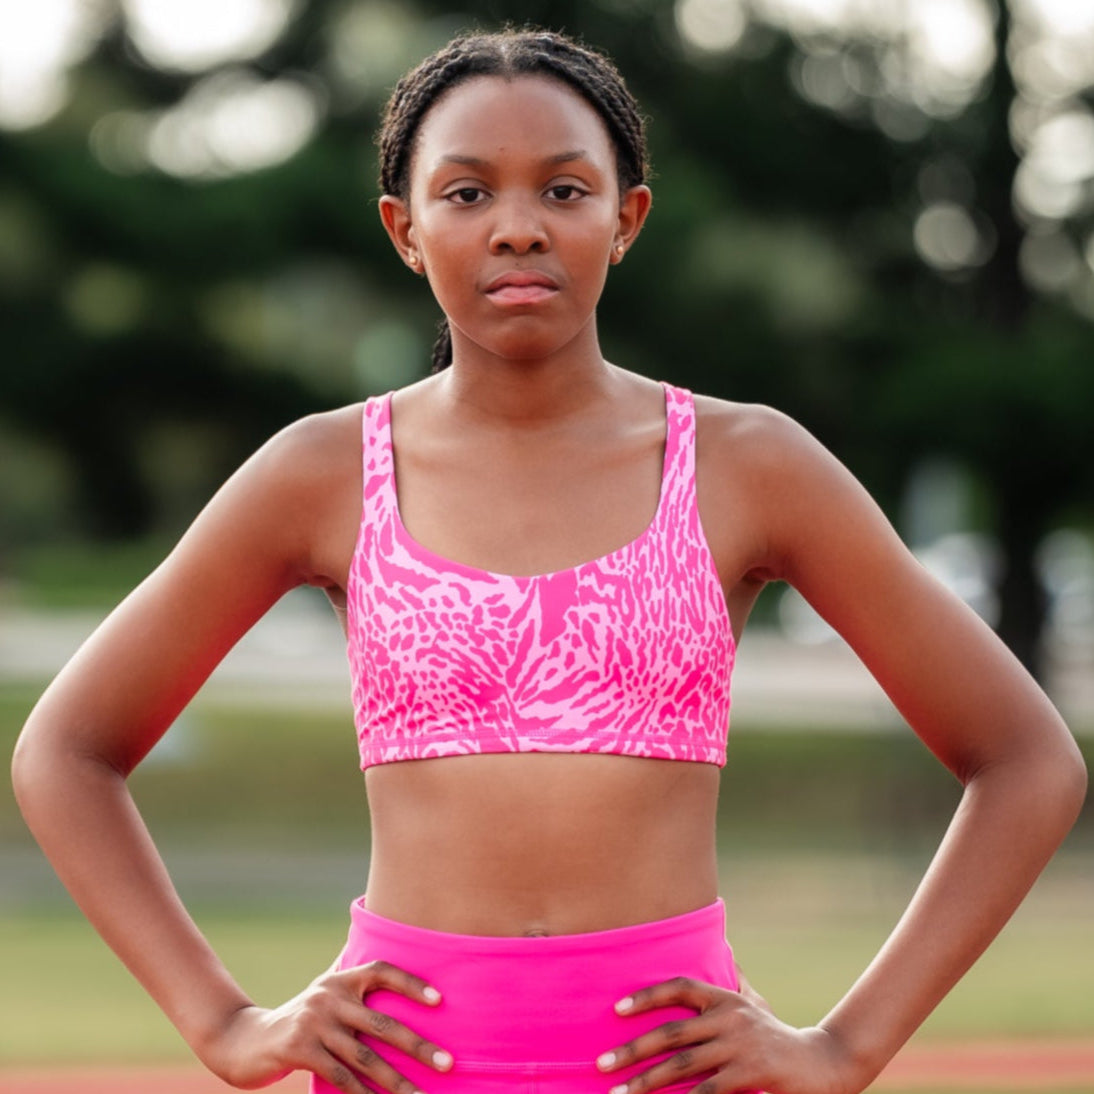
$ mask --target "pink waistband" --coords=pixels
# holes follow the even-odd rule
[[[603,954],[607,951],[624,959],[627,948],[645,948],[654,943],[685,938],[708,938],[713,930],[725,938],[725,906],[721,896],[709,905],[668,918],[592,932],[542,936],[494,936],[453,933],[415,926],[378,915],[367,908],[365,895],[351,904],[351,919],[355,929],[375,939],[401,948],[407,947],[420,954],[450,956],[454,950],[470,956],[492,956],[507,957],[523,955],[556,956]]]

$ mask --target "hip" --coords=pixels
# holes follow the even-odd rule
[[[401,923],[370,912],[363,897],[352,904],[349,936],[338,963],[341,969],[382,959],[425,978],[442,993],[442,1003],[432,1008],[393,991],[378,990],[365,996],[367,1006],[392,1016],[453,1055],[453,1069],[437,1073],[388,1044],[362,1034],[362,1040],[419,1088],[434,1094],[599,1094],[652,1066],[662,1055],[606,1075],[594,1066],[597,1056],[665,1023],[694,1016],[696,1011],[682,1006],[665,1007],[628,1017],[614,1012],[614,1003],[634,991],[677,976],[689,976],[733,991],[739,987],[732,952],[725,935],[725,908],[721,899],[681,915],[609,930],[538,937],[453,934]],[[669,1091],[693,1089],[707,1075],[696,1075]],[[335,1089],[313,1078],[312,1094],[328,1094]]]

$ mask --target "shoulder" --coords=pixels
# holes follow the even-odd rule
[[[732,401],[701,394],[694,394],[697,429],[708,440],[716,444],[729,442],[744,443],[759,447],[761,451],[771,447],[777,448],[790,443],[800,443],[811,436],[806,429],[787,414],[767,405]]]
[[[358,403],[334,410],[308,415],[284,427],[263,444],[241,467],[225,486],[240,501],[249,501],[264,508],[292,506],[294,511],[312,517],[334,497],[341,497],[347,489],[355,489],[361,478],[361,437],[363,404]]]
[[[695,395],[696,439],[699,460],[708,465],[747,469],[750,479],[760,474],[769,485],[780,476],[799,474],[830,464],[835,459],[812,434],[790,416],[769,406],[734,402],[703,395]]]
[[[250,461],[257,473],[283,479],[289,483],[303,481],[328,474],[342,465],[352,463],[352,458],[360,454],[363,404],[357,403],[334,410],[313,414],[296,420],[279,431],[257,451]]]
[[[322,576],[330,567],[327,560],[335,556],[333,546],[351,536],[360,512],[362,403],[300,418],[273,435],[223,485],[195,521],[180,546],[231,553],[288,567],[308,582]]]
[[[896,542],[886,517],[854,475],[812,433],[788,415],[765,405],[735,403],[705,396],[696,396],[696,460],[701,502],[704,491],[710,507],[731,514],[734,525],[747,527],[756,556],[756,569],[769,578],[795,579],[807,561],[825,557],[824,543],[833,549],[828,561],[837,555],[848,557],[866,543]]]

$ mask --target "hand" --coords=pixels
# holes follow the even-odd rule
[[[822,1027],[798,1029],[779,1021],[750,986],[746,992],[732,991],[683,976],[638,991],[615,1005],[617,1013],[628,1016],[661,1007],[684,1006],[700,1012],[695,1018],[668,1022],[599,1057],[596,1065],[606,1073],[662,1053],[681,1050],[612,1090],[609,1094],[645,1094],[670,1084],[679,1090],[689,1076],[708,1075],[697,1083],[690,1094],[727,1094],[762,1090],[774,1094],[859,1094],[873,1077],[857,1066],[847,1048]]]
[[[362,1033],[386,1043],[442,1072],[452,1068],[452,1056],[386,1014],[366,1007],[363,1000],[366,993],[383,988],[434,1007],[440,1000],[440,994],[422,979],[384,961],[374,961],[361,966],[325,973],[297,996],[273,1010],[250,1006],[240,1009],[218,1033],[213,1044],[198,1052],[205,1064],[223,1080],[236,1087],[251,1089],[271,1084],[296,1069],[309,1070],[347,1094],[368,1094],[358,1075],[366,1077],[372,1085],[395,1094],[416,1094],[417,1087],[354,1035]]]

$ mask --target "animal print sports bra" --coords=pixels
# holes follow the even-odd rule
[[[593,752],[724,764],[735,645],[722,589],[699,518],[695,488],[695,411],[691,392],[664,383],[667,427],[660,499],[652,521],[635,540],[603,556],[562,571],[530,576],[497,574],[445,559],[416,542],[402,524],[397,502],[390,420],[391,393],[366,400],[363,415],[363,514],[348,581],[348,652],[362,768],[393,761],[496,752]]]

